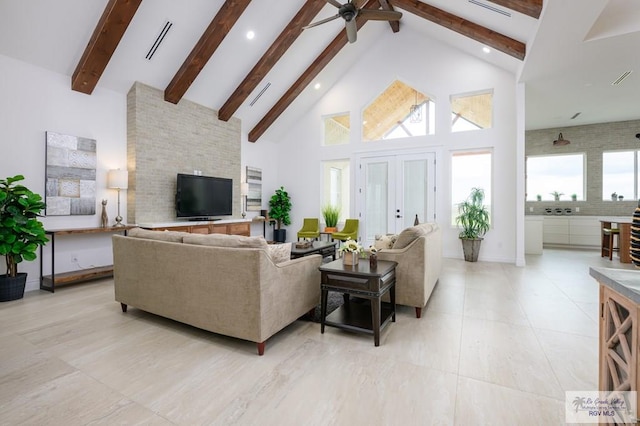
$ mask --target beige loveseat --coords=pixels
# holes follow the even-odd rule
[[[115,300],[121,303],[125,313],[128,305],[209,331],[257,343],[259,356],[263,354],[267,339],[318,305],[320,294],[320,277],[318,269],[321,263],[321,255],[314,255],[292,260],[278,258],[278,250],[286,246],[271,248],[262,237],[247,237],[216,234],[202,235],[168,231],[152,231],[135,228],[129,231],[129,236],[113,235]]]
[[[379,260],[390,260],[398,262],[396,270],[396,303],[403,305],[415,307],[416,317],[420,319],[422,310],[426,304],[439,278],[442,267],[442,243],[441,230],[437,223],[424,223],[406,229],[396,236],[377,237],[375,245],[382,250],[378,253]]]

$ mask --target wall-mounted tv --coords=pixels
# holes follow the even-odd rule
[[[177,217],[196,219],[208,219],[214,216],[227,216],[232,215],[233,185],[232,179],[197,175],[181,174],[177,174],[176,199],[176,209]]]

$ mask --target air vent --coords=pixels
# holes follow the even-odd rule
[[[173,24],[169,21],[166,22],[145,57],[147,60],[151,60]]]
[[[263,95],[270,86],[271,84],[269,81],[265,86],[250,103],[249,105],[252,106],[257,102],[259,98]]]
[[[622,83],[632,72],[633,71],[627,71],[622,74],[614,81],[610,84],[613,85],[618,85]]]
[[[510,17],[512,16],[511,13],[502,9],[497,8],[488,4],[475,0],[468,0],[470,4],[471,3],[478,6],[482,7],[491,11],[501,14],[505,16]]]

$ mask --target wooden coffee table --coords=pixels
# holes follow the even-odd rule
[[[291,259],[295,259],[301,257],[307,256],[313,254],[320,254],[323,258],[331,255],[334,261],[336,258],[336,242],[317,241],[313,241],[312,245],[307,248],[296,248],[295,243],[292,243],[291,254]]]
[[[324,333],[325,325],[358,332],[373,334],[375,347],[380,345],[380,332],[390,322],[395,322],[396,309],[395,302],[395,270],[397,262],[379,260],[376,269],[371,270],[368,260],[362,258],[357,266],[344,265],[342,258],[318,267],[321,273],[321,333]],[[336,291],[345,294],[345,304],[326,317],[327,300],[329,291]],[[367,300],[371,303],[357,303],[349,301],[349,294]],[[388,292],[390,297],[390,303],[381,303],[381,297]]]

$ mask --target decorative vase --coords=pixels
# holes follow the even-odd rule
[[[332,233],[337,232],[337,227],[325,227],[325,233]]]
[[[359,260],[359,254],[354,252],[346,252],[344,253],[343,254],[343,264],[346,265],[354,266],[358,264]]]
[[[372,270],[377,268],[378,261],[377,254],[373,254],[372,252],[369,257],[369,261],[370,269],[372,269]]]

